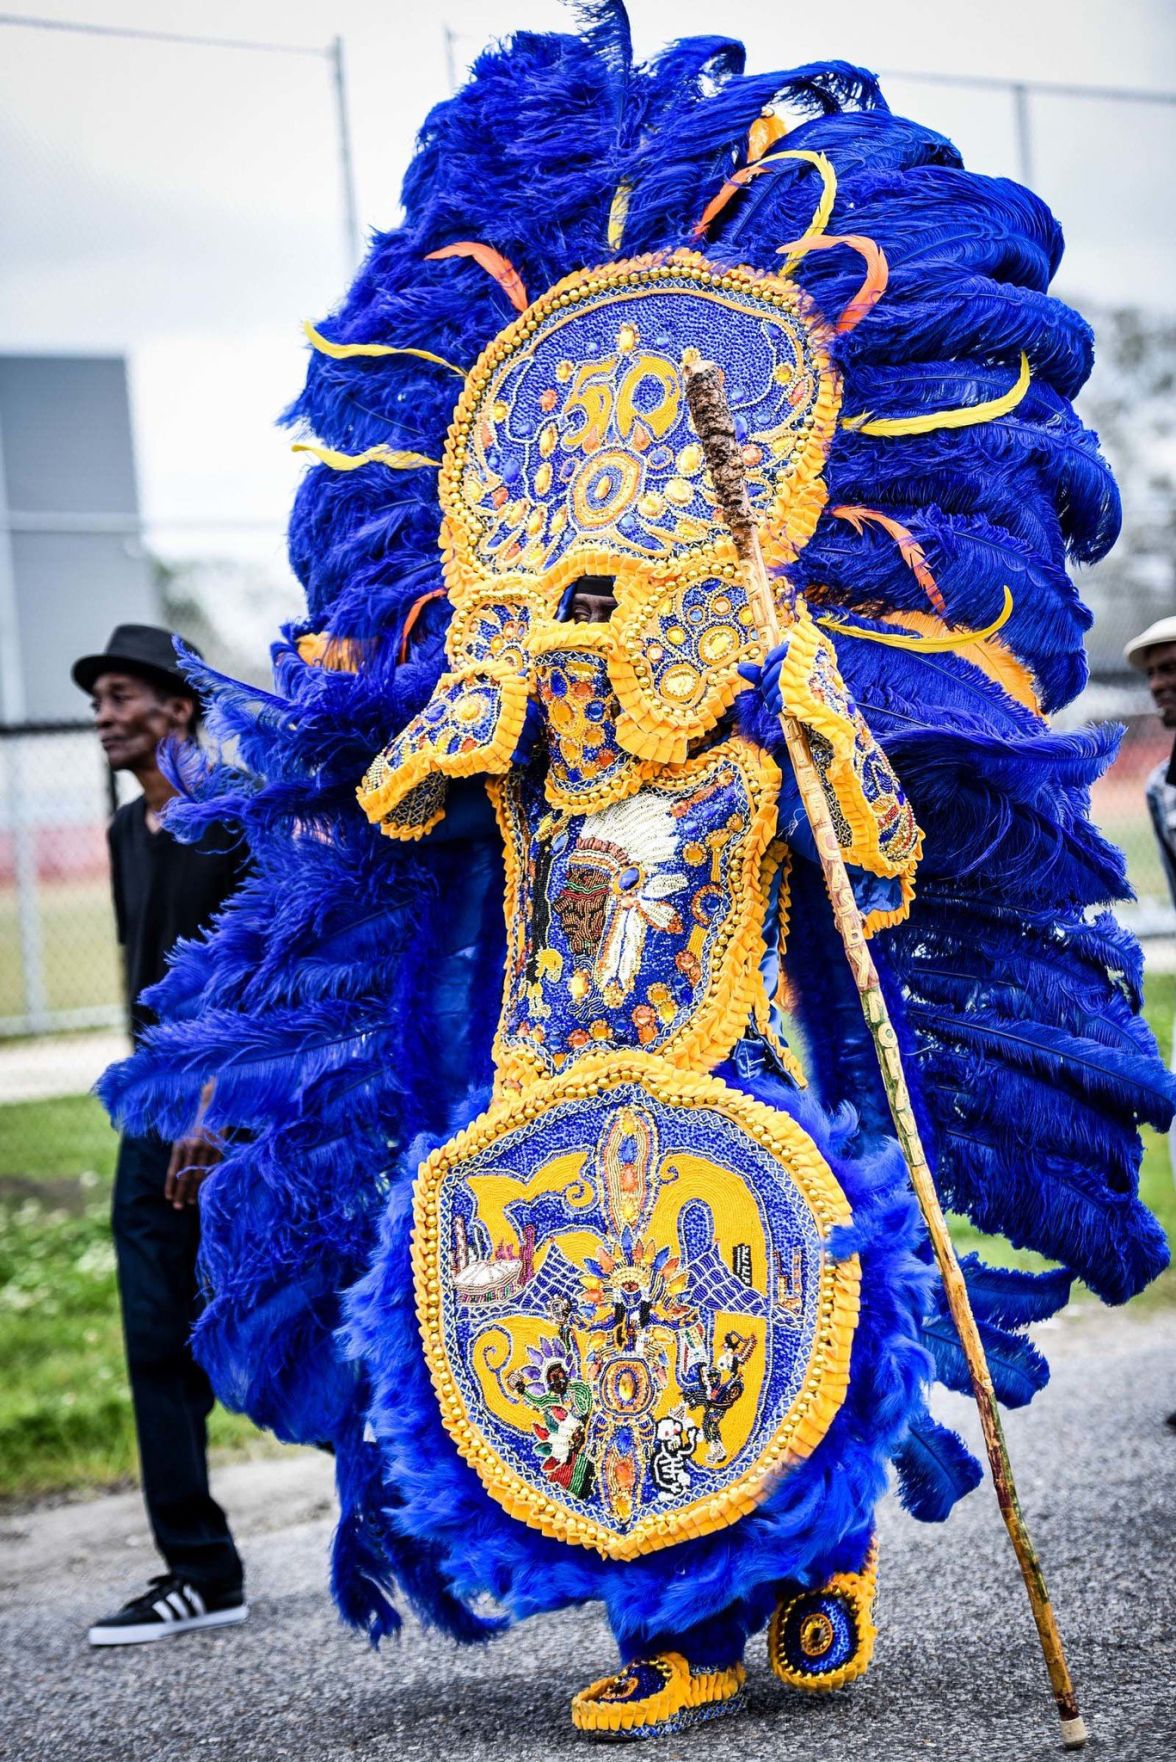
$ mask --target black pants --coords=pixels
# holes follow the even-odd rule
[[[121,1140],[114,1187],[113,1222],[129,1376],[139,1445],[143,1491],[155,1542],[168,1566],[198,1587],[230,1587],[242,1582],[242,1567],[223,1512],[210,1495],[206,1456],[206,1420],[215,1399],[206,1375],[193,1358],[187,1341],[198,1309],[196,1266],[200,1221],[195,1205],[178,1211],[163,1198],[171,1146],[157,1138],[127,1136]]]

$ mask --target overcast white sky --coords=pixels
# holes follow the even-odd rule
[[[158,542],[173,553],[248,550],[278,564],[282,526],[298,467],[271,421],[302,380],[300,319],[328,311],[347,281],[329,67],[316,59],[111,40],[0,26],[0,351],[125,351],[131,360],[141,498]],[[1176,90],[1176,6],[1164,0],[839,0],[836,5],[725,0],[631,0],[636,46],[646,53],[672,35],[724,32],[746,40],[751,67],[783,67],[838,56],[884,71],[924,71]],[[543,0],[232,0],[53,0],[19,14],[315,45],[337,31],[345,40],[359,207],[365,227],[394,221],[399,183],[420,119],[447,90],[445,24],[456,33],[459,70],[485,41],[518,27],[570,29],[569,11]],[[1176,108],[1044,97],[1033,100],[1035,181],[1064,222],[1071,249],[1060,285],[1087,301],[1176,306],[1171,170],[1176,154]],[[1012,108],[1003,95],[936,88],[893,77],[886,82],[891,103],[953,136],[974,167],[1016,174]],[[186,532],[168,523],[202,519],[262,522],[254,537]]]

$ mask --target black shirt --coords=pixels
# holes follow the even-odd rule
[[[117,810],[108,830],[117,931],[123,950],[126,990],[132,1033],[136,1040],[157,1018],[137,1001],[141,992],[164,976],[168,955],[179,939],[194,936],[205,926],[243,879],[248,855],[233,831],[220,825],[209,828],[197,844],[182,844],[164,829],[151,833],[146,822],[146,799],[142,796]]]

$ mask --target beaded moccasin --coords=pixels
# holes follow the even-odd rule
[[[613,1676],[598,1680],[575,1696],[570,1710],[575,1728],[601,1738],[620,1740],[646,1738],[679,1732],[701,1722],[737,1712],[745,1700],[746,1671],[741,1662],[725,1668],[691,1668],[682,1654],[667,1652],[630,1662]]]
[[[787,1686],[813,1692],[829,1692],[863,1676],[871,1660],[877,1633],[871,1615],[877,1576],[877,1547],[873,1545],[862,1573],[838,1573],[823,1586],[780,1598],[768,1629],[768,1656],[773,1673]]]

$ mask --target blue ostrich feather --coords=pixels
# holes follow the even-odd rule
[[[895,1456],[900,1500],[906,1510],[922,1522],[941,1522],[947,1519],[958,1500],[977,1487],[983,1478],[982,1467],[957,1434],[924,1411],[913,1420]]]

